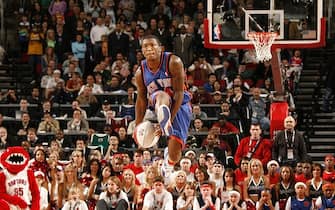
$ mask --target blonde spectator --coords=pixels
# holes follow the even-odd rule
[[[79,176],[80,178],[83,173],[86,165],[85,157],[84,159],[83,152],[79,150],[74,150],[71,155],[70,158],[70,160],[72,164],[76,169],[77,174],[78,178]]]
[[[49,165],[50,169],[56,169],[56,166],[57,168],[59,161],[58,163],[59,159],[59,152],[57,151],[52,151],[50,152],[49,150],[50,153],[48,158],[47,161]],[[59,143],[54,140],[53,140],[52,144],[57,145],[59,145]],[[53,147],[55,146],[51,146],[50,149],[50,151],[52,147]]]
[[[48,29],[46,33],[46,36],[45,41],[47,49],[46,50],[47,54],[46,54],[47,56],[52,55],[56,58],[54,54],[54,51],[53,51],[55,47],[56,43],[55,36],[55,31],[52,29]],[[52,54],[51,54],[47,51],[51,50]]]
[[[61,183],[61,180],[58,185],[58,199],[57,204],[60,209],[67,200],[68,202],[69,190],[71,187],[75,187],[79,188],[82,193],[83,191],[83,187],[81,183],[79,181],[77,177],[76,169],[77,167],[72,164],[70,164],[66,166],[64,170],[64,178]],[[85,196],[81,195],[81,199],[84,199],[84,197]]]
[[[142,207],[143,205],[144,198],[146,193],[150,191],[152,188],[155,177],[157,177],[159,174],[158,170],[156,167],[150,166],[146,169],[145,174],[145,182],[141,184],[139,192],[137,202],[138,200],[138,208]]]
[[[126,169],[123,171],[122,178],[122,189],[127,195],[129,201],[130,209],[135,209],[135,207],[137,203],[138,194],[139,192],[138,187],[135,183],[136,178],[134,172],[130,169]]]
[[[265,175],[264,177],[264,172],[262,163],[260,160],[256,159],[251,159],[248,166],[248,177],[246,177],[244,182],[243,189],[243,196],[248,208],[255,208],[256,204],[256,203],[260,198],[260,194],[263,189],[271,187],[270,186],[269,180]]]
[[[187,180],[187,176],[185,171],[181,170],[180,170],[173,173],[172,178],[173,181],[171,181],[172,183],[167,187],[167,191],[169,191],[172,195],[173,200],[175,205],[179,196],[181,195],[184,190],[186,186]]]
[[[57,163],[60,157],[61,157],[62,149],[61,143],[56,140],[54,140],[50,141],[50,143],[49,152],[48,150],[49,158],[47,159]]]

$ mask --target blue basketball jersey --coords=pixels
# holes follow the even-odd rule
[[[150,98],[153,104],[150,104],[149,107],[150,109],[154,109],[155,105],[155,99],[157,91],[164,91],[170,96],[172,104],[173,102],[174,104],[173,97],[174,94],[172,84],[172,80],[171,76],[169,72],[169,61],[172,54],[167,52],[161,53],[161,62],[159,66],[158,71],[155,72],[151,71],[147,64],[147,60],[143,60],[141,64],[141,68],[142,72],[144,85],[147,87],[148,98]],[[188,136],[188,131],[192,115],[191,107],[189,102],[191,101],[191,94],[187,90],[186,85],[185,85],[182,104],[179,109],[172,123],[173,131],[172,136],[177,137],[180,141],[180,143],[185,144],[186,140]]]
[[[170,95],[173,100],[173,95],[172,80],[171,76],[169,72],[169,61],[172,54],[168,52],[165,52],[161,54],[161,62],[157,72],[155,72],[151,71],[147,64],[147,60],[143,60],[141,64],[143,76],[144,84],[147,88],[147,92],[149,95],[149,97],[154,93],[159,90],[164,91]],[[188,92],[185,87],[183,100],[182,104],[188,103],[191,99],[191,96],[189,92]]]

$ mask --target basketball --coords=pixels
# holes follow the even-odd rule
[[[158,142],[159,138],[159,136],[155,136],[154,134],[155,130],[154,125],[149,121],[144,121],[135,127],[134,132],[134,139],[140,148],[149,148],[153,146]]]

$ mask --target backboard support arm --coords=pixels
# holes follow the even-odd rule
[[[272,48],[271,52],[272,54],[271,65],[274,82],[274,88],[276,92],[276,97],[280,98],[285,95],[284,91],[284,87],[282,79],[282,73],[280,67],[280,50],[281,49],[277,48],[278,49]]]

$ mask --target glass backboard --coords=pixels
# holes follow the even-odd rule
[[[221,48],[225,49],[236,48],[249,48],[253,47],[252,43],[248,40],[247,35],[250,32],[276,32],[278,36],[273,45],[278,48],[314,48],[324,46],[326,29],[325,19],[322,14],[323,8],[323,0],[273,0],[249,1],[244,5],[236,3],[236,0],[209,0],[207,6],[208,13],[204,24],[205,28],[205,46],[209,48]]]

